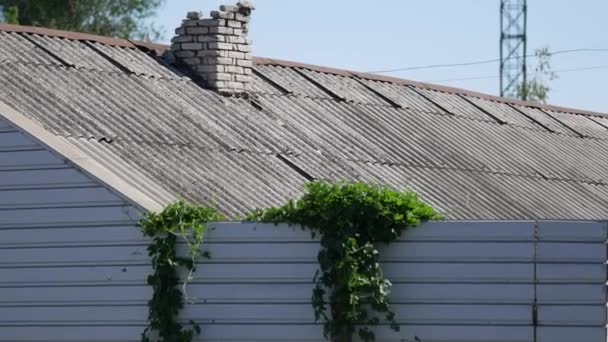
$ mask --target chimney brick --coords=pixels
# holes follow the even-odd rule
[[[203,44],[201,43],[182,43],[181,46],[181,50],[200,50],[203,48]]]
[[[235,6],[221,5],[220,7],[220,11],[229,12],[235,12],[239,9],[237,8],[239,7]]]
[[[255,7],[250,1],[240,1],[234,6],[221,5],[219,10],[211,11],[209,18],[204,18],[200,12],[188,12],[180,27],[175,30],[176,35],[173,39],[171,49],[177,61],[188,67],[196,76],[205,81],[207,86],[225,95],[237,95],[244,94],[249,88],[253,72],[253,64],[251,52],[251,41],[247,39],[251,14]]]
[[[186,33],[190,35],[196,35],[205,34],[209,33],[209,28],[207,27],[187,27],[186,29]]]
[[[200,18],[200,12],[189,12],[188,11],[187,16],[188,19],[197,20]]]

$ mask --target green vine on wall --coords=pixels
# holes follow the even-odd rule
[[[195,335],[200,334],[200,327],[194,322],[190,322],[190,327],[183,326],[178,319],[179,311],[184,307],[184,294],[186,294],[186,285],[191,279],[196,267],[195,259],[201,255],[200,248],[208,222],[221,220],[222,218],[215,210],[203,207],[196,207],[180,201],[169,206],[159,213],[149,213],[139,222],[145,236],[153,239],[147,250],[152,261],[153,273],[148,276],[147,282],[153,289],[153,298],[148,302],[149,308],[148,324],[141,337],[141,342],[151,342],[151,334],[157,334],[156,342],[191,342]],[[179,268],[185,268],[188,272],[180,292],[179,285]],[[188,255],[184,257],[178,255],[177,247],[179,243],[184,243],[187,247]],[[210,256],[203,253],[206,258]]]
[[[375,335],[371,327],[379,324],[384,320],[395,331],[399,331],[399,326],[391,309],[389,298],[391,283],[383,274],[379,261],[379,253],[376,247],[378,243],[388,244],[398,239],[405,229],[418,226],[422,221],[441,218],[431,207],[420,201],[415,193],[395,191],[389,188],[369,185],[361,183],[349,184],[330,184],[323,182],[314,182],[307,185],[306,192],[301,199],[289,202],[282,207],[259,210],[251,214],[247,219],[265,222],[299,224],[320,235],[321,248],[318,255],[320,269],[314,277],[315,286],[313,290],[312,301],[316,320],[324,319],[324,337],[341,342],[350,341],[356,332],[364,342],[375,341]]]

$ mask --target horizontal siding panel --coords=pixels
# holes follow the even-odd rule
[[[532,304],[536,300],[539,306],[538,317],[540,328],[587,327],[585,341],[596,341],[606,320],[605,300],[606,296],[605,231],[602,224],[569,222],[466,222],[434,222],[408,231],[400,241],[382,249],[385,275],[393,282],[391,296],[398,321],[405,323],[400,333],[391,332],[384,326],[377,329],[378,341],[401,341],[416,336],[422,341],[533,341]],[[147,318],[147,302],[152,292],[145,279],[151,271],[146,249],[148,245],[133,221],[123,224],[104,224],[100,221],[97,225],[65,225],[54,228],[0,229],[0,330],[19,335],[22,340],[70,341],[70,337],[61,333],[63,328],[75,334],[72,340],[77,341],[77,331],[93,331],[97,328],[106,328],[108,341],[138,340]],[[319,246],[306,231],[285,225],[218,223],[212,225],[202,249],[211,253],[211,260],[201,259],[194,277],[187,287],[188,303],[181,317],[184,321],[191,319],[202,324],[203,334],[199,341],[251,341],[252,331],[257,331],[254,341],[323,341],[321,325],[315,323],[310,301],[313,277],[318,267],[316,256]],[[98,221],[117,214],[95,214]],[[37,211],[21,210],[31,217]],[[582,235],[568,238],[577,229]],[[534,267],[535,254],[541,262]],[[44,327],[47,335],[38,335]],[[552,336],[548,329],[543,336]]]
[[[534,340],[532,326],[423,326],[409,325],[401,327],[401,332],[397,333],[387,328],[379,328],[377,332],[377,340],[385,342],[393,342],[414,341],[414,336],[425,342],[530,342]],[[73,342],[77,341],[98,342],[116,341],[127,342],[139,342],[141,333],[145,327],[144,325],[98,326],[91,325],[83,326],[0,326],[2,330],[0,341],[7,342],[37,341],[58,342]],[[215,342],[225,341],[238,342],[287,341],[300,342],[319,342],[324,341],[320,327],[315,325],[258,325],[254,326],[232,325],[202,325],[203,335],[196,341]],[[538,342],[570,342],[574,341],[597,342],[606,342],[606,333],[604,328],[552,327],[538,327]],[[61,336],[55,339],[51,336]]]
[[[407,230],[399,241],[535,241],[535,221],[529,221],[451,221],[449,222],[426,222],[420,227]],[[212,230],[208,234],[208,238],[214,242],[233,241],[311,241],[311,236],[307,229],[303,230],[298,226],[292,226],[285,224],[273,225],[252,223],[244,225],[240,223],[223,222],[214,224]],[[538,240],[543,241],[564,241],[605,242],[608,238],[608,230],[605,223],[599,222],[542,221],[538,226]]]
[[[607,340],[605,327],[596,327],[592,328],[588,327],[537,327],[537,342],[571,342],[575,341],[604,342]]]
[[[63,188],[7,190],[0,192],[0,210],[11,208],[32,208],[86,206],[90,206],[94,204],[102,206],[107,205],[119,205],[125,201],[107,189],[102,187],[88,187],[86,188]]]
[[[452,282],[509,283],[520,283],[533,282],[534,278],[534,268],[532,264],[514,263],[502,263],[498,265],[490,263],[390,263],[383,265],[384,274],[393,282],[433,282],[448,283]]]
[[[124,265],[110,266],[70,267],[18,267],[8,263],[0,271],[3,275],[0,279],[0,287],[31,286],[43,287],[46,286],[112,286],[135,285],[146,285],[146,278],[153,271],[148,262],[145,266],[128,266]]]
[[[594,264],[537,264],[537,278],[540,282],[549,283],[599,283],[601,284],[607,282],[607,269],[605,264],[601,263]]]
[[[390,262],[531,262],[533,258],[533,244],[489,243],[460,243],[398,242],[381,252],[381,261]],[[225,243],[206,243],[202,249],[211,253],[212,262],[281,262],[286,263],[315,262],[319,247],[317,243],[265,244]],[[106,208],[91,208],[90,212],[85,211],[86,215],[82,212],[83,208],[67,209],[21,210],[21,216],[18,211],[10,212],[3,226],[15,225],[30,226],[47,222],[68,223],[80,224],[88,222],[100,224],[136,222],[136,211],[131,207],[108,207]],[[82,259],[115,261],[133,253],[140,253],[141,246],[147,246],[144,242],[140,247],[124,246],[90,247],[82,248],[74,247],[69,249],[72,257],[65,260],[73,260],[73,253],[89,254],[90,256],[83,255]],[[17,262],[37,262],[51,259],[61,263],[63,253],[41,248],[23,249],[16,250],[0,250],[0,256],[7,253],[0,263],[7,260],[17,260]],[[559,246],[545,247],[546,260],[598,261],[584,255],[574,259],[577,254],[566,259],[559,257],[556,250]],[[76,213],[83,217],[71,217]]]
[[[0,170],[0,190],[21,189],[29,189],[54,188],[82,186],[93,186],[97,184],[83,173],[71,168],[63,168],[59,169],[26,170],[12,171],[4,171]]]
[[[439,324],[504,325],[521,325],[532,324],[532,311],[529,305],[503,305],[499,307],[492,305],[451,305],[429,304],[397,304],[393,306],[398,322],[412,324]],[[98,306],[93,308],[85,306],[52,306],[0,307],[0,326],[9,323],[27,323],[34,324],[63,323],[69,325],[85,324],[89,322],[117,325],[124,324],[140,324],[145,322],[148,309],[147,305],[139,306]],[[225,324],[315,324],[313,310],[311,304],[201,304],[187,305],[180,315],[184,321],[194,320],[202,323]]]
[[[112,245],[131,244],[145,244],[147,240],[144,240],[141,230],[133,225],[122,225],[118,226],[80,227],[52,228],[54,229],[44,228],[24,229],[24,228],[0,230],[0,248],[15,247],[54,247],[103,245],[114,244]]]
[[[529,306],[503,305],[499,309],[493,305],[437,305],[415,304],[397,304],[392,306],[396,314],[396,319],[399,323],[416,324],[461,324],[484,325],[532,324],[532,311]],[[314,316],[312,306],[308,304],[276,305],[243,304],[237,305],[188,305],[182,314],[185,319],[197,319],[202,322],[210,320],[216,323],[230,324],[235,323],[297,323],[314,324]]]
[[[532,342],[534,338],[533,328],[528,326],[434,326],[407,325],[402,327],[400,332],[394,332],[387,328],[379,328],[377,332],[377,341],[392,342],[414,341],[415,336],[425,342]],[[41,340],[53,342],[74,341],[104,342],[108,341],[139,342],[141,332],[145,326],[89,326],[68,327],[59,326],[35,326],[1,327],[3,333],[0,337],[0,341],[7,342]],[[254,326],[232,325],[202,325],[203,335],[196,341],[215,342],[225,341],[238,342],[287,341],[302,342],[319,342],[324,341],[321,330],[317,325],[264,325]],[[574,341],[597,342],[604,342],[606,338],[605,328],[549,327],[537,327],[538,342],[570,342]],[[62,336],[59,340],[49,336]]]
[[[244,243],[255,242],[262,243],[285,242],[307,242],[318,241],[318,238],[313,239],[310,231],[304,229],[299,225],[278,224],[254,223],[248,223],[244,224],[237,222],[222,222],[218,223],[213,223],[209,225],[209,229],[205,235],[206,242],[239,242]]]
[[[0,151],[6,151],[24,149],[30,149],[38,147],[38,144],[30,138],[26,137],[23,133],[19,132],[4,132],[0,131]],[[1,124],[0,129],[2,129]]]
[[[110,260],[104,260],[100,258],[93,267],[76,266],[83,261],[72,260],[49,267],[24,267],[8,263],[0,266],[5,277],[0,278],[0,286],[18,284],[20,280],[23,285],[31,286],[38,285],[113,285],[118,286],[126,284],[145,285],[145,280],[151,269],[147,260],[136,258],[120,263]],[[495,264],[485,263],[481,264],[433,263],[412,263],[402,264],[390,263],[383,266],[384,273],[394,284],[407,283],[533,283],[534,269],[531,264]],[[195,283],[280,283],[284,284],[295,283],[310,283],[318,267],[316,262],[300,264],[278,263],[253,264],[249,263],[234,263],[228,264],[214,263],[213,255],[211,260],[198,264],[198,271],[193,275]],[[577,281],[585,282],[601,282],[604,276],[596,270],[582,271]],[[557,275],[549,279],[553,282],[560,282]],[[103,264],[116,264],[120,266],[100,266]],[[137,253],[144,253],[143,247]],[[563,281],[569,281],[565,274]]]
[[[543,304],[606,304],[606,284],[541,284],[537,286],[537,302]]]
[[[97,307],[79,306],[62,306],[58,307],[48,306],[42,306],[34,307],[30,306],[16,307],[0,307],[0,326],[10,323],[18,325],[21,324],[44,325],[60,324],[73,326],[90,324],[119,325],[127,324],[132,325],[142,325],[146,323],[148,307],[144,306],[101,306]]]
[[[538,308],[538,321],[540,325],[555,326],[597,326],[601,327],[606,326],[606,304],[601,305],[589,305],[585,306],[577,305],[569,305],[565,306],[555,305],[540,305]]]
[[[419,227],[412,229],[408,229],[403,235],[402,239],[409,241],[512,241],[534,241],[534,227],[535,223],[532,221],[495,221],[490,223],[490,221],[451,221],[449,222],[427,222]]]
[[[470,303],[483,303],[514,304],[533,303],[534,299],[534,284],[438,284],[418,283],[408,284],[399,283],[394,285],[391,289],[391,302],[396,303],[457,303],[461,304]]]
[[[396,333],[387,328],[381,329],[377,332],[377,340],[391,342],[414,341],[414,336],[426,342],[533,342],[533,327],[486,327],[464,326],[403,326],[400,333]],[[52,342],[75,341],[104,342],[108,341],[139,342],[141,332],[145,326],[80,326],[67,328],[62,326],[24,326],[19,327],[2,327],[3,333],[0,340],[8,342],[42,340]],[[196,341],[215,342],[226,341],[239,342],[287,341],[302,342],[319,342],[324,341],[319,327],[312,325],[273,326],[269,325],[253,326],[217,325],[211,326],[203,325],[203,335]],[[576,328],[538,327],[538,342],[570,342],[574,341],[599,342],[605,342],[605,329],[599,328]],[[61,336],[60,339],[51,339],[47,336]]]
[[[55,342],[106,342],[110,341],[133,342],[141,342],[141,334],[145,328],[145,324],[132,326],[124,325],[119,326],[93,325],[67,326],[63,325],[49,326],[31,324],[19,326],[11,325],[0,326],[1,333],[0,336],[0,341],[5,342],[30,342],[34,341]]]
[[[528,262],[532,261],[534,254],[534,247],[533,243],[507,243],[489,242],[485,243],[453,242],[447,243],[419,242],[401,242],[391,244],[389,248],[380,248],[381,258],[387,261],[393,262],[416,261],[433,261],[474,262],[484,261],[503,262]]]
[[[534,300],[534,288],[532,284],[438,284],[418,283],[412,284],[396,283],[391,289],[391,301],[396,304],[532,304]],[[133,286],[121,286],[115,283],[105,285],[101,281],[98,286],[51,286],[42,291],[39,286],[27,286],[20,284],[10,287],[3,287],[0,293],[0,306],[20,304],[43,305],[82,305],[86,304],[97,305],[145,305],[151,296],[151,288],[143,283]],[[203,284],[194,282],[187,285],[188,301],[198,303],[310,303],[312,282],[291,284],[278,282],[258,284],[254,283],[240,284],[233,283],[215,284]],[[601,285],[587,286],[564,286],[557,289],[553,286],[540,285],[537,290],[538,304],[589,304],[604,305],[605,287]]]
[[[538,243],[537,259],[542,262],[567,262],[590,263],[602,263],[606,261],[607,251],[607,245],[604,243]]]
[[[542,221],[538,223],[538,233],[540,241],[546,241],[589,242],[606,242],[608,239],[608,230],[606,222],[581,222],[553,221]]]
[[[0,119],[0,131],[8,131],[14,129],[14,127],[7,121],[1,118]]]
[[[401,327],[401,331],[395,332],[387,327],[380,327],[376,329],[376,340],[384,342],[416,342],[420,341],[425,342],[530,342],[534,341],[534,332],[532,326],[473,326],[443,325],[434,325],[430,326],[422,325],[406,325]],[[360,342],[357,337],[353,341]]]
[[[571,342],[575,341],[596,342],[606,342],[606,333],[605,328],[593,327],[536,327],[536,339],[532,325],[527,327],[517,326],[502,327],[498,326],[490,327],[468,326],[424,326],[408,325],[402,327],[402,332],[394,332],[387,328],[377,328],[376,341],[391,342],[416,341],[415,336],[419,341],[426,342],[482,342],[486,341],[491,342]],[[356,338],[355,341],[360,342]]]
[[[140,285],[130,286],[121,286],[114,283],[104,285],[102,281],[98,286],[40,286],[23,286],[4,287],[0,292],[0,306],[16,305],[146,305],[152,294],[151,288],[140,281]],[[412,284],[396,283],[391,288],[391,301],[395,304],[532,304],[534,300],[534,284],[442,284],[416,283]],[[199,303],[233,304],[244,303],[290,303],[309,304],[313,285],[311,281],[303,283],[246,283],[202,284],[195,281],[187,285],[188,302]],[[602,294],[594,291],[586,295],[574,295],[570,302],[580,304],[584,297],[597,303]]]
[[[64,166],[65,162],[49,151],[43,150],[27,150],[23,151],[7,151],[0,153],[0,170],[4,169],[8,170],[13,169],[26,169],[50,167],[57,167]]]
[[[142,341],[140,336],[145,326],[89,326],[64,327],[58,326],[11,327],[7,328],[1,327],[6,334],[0,337],[0,341],[32,341],[23,336],[34,336],[33,340],[58,342],[69,341],[83,341],[104,342],[108,341],[137,342]],[[200,325],[205,333],[195,341],[206,342],[217,342],[221,341],[242,342],[284,341],[309,342],[323,342],[322,329],[315,325]],[[61,336],[61,339],[51,340],[47,336]],[[62,330],[69,330],[63,335]]]
[[[13,227],[32,227],[51,226],[74,225],[85,225],[90,224],[94,225],[113,224],[132,224],[137,223],[141,214],[138,209],[128,205],[112,206],[105,207],[101,206],[61,208],[33,209],[18,209],[7,211],[0,210],[1,219],[0,222],[0,228]]]
[[[138,246],[90,247],[37,248],[22,248],[0,249],[0,266],[40,266],[63,265],[105,265],[126,264],[135,262],[144,264],[149,262],[146,249],[147,244],[142,244]]]
[[[0,307],[8,306],[13,308],[17,306],[55,306],[59,307],[68,306],[92,306],[133,305],[145,306],[152,295],[152,287],[143,284],[138,286],[79,286],[35,287],[10,287],[0,288]],[[12,310],[9,307],[7,311]]]
[[[488,225],[489,221],[452,221],[450,222],[427,222],[419,227],[406,230],[399,241],[534,241],[534,221],[493,222]],[[207,235],[207,242],[278,242],[309,241],[313,240],[309,229],[303,229],[298,225],[249,223],[245,224],[234,222],[213,223]],[[314,240],[318,241],[318,237]]]

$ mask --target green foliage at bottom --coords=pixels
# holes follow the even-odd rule
[[[307,185],[306,192],[299,200],[289,202],[281,207],[255,211],[247,219],[265,222],[298,224],[312,230],[313,234],[319,234],[321,247],[318,257],[320,269],[314,277],[315,286],[313,290],[312,299],[316,320],[324,319],[324,336],[334,341],[350,341],[354,333],[358,334],[363,341],[375,341],[375,336],[370,327],[386,321],[395,330],[399,330],[394,313],[391,309],[389,298],[391,283],[383,274],[379,259],[378,244],[388,244],[398,239],[407,228],[418,226],[423,221],[441,218],[431,207],[424,203],[412,192],[399,192],[389,188],[358,183],[350,184],[331,184],[323,182],[314,182]]]
[[[193,321],[190,328],[183,326],[178,319],[178,315],[184,304],[185,285],[192,279],[192,275],[195,270],[195,260],[200,254],[200,246],[203,241],[208,222],[221,220],[222,218],[215,210],[202,207],[196,207],[180,201],[169,206],[159,213],[149,213],[139,222],[145,236],[152,238],[152,242],[147,248],[152,261],[153,273],[148,277],[147,282],[153,289],[153,298],[148,302],[149,308],[148,327],[142,332],[141,342],[147,342],[151,341],[150,333],[155,332],[158,337],[155,341],[164,342],[190,342],[201,330]],[[184,268],[189,272],[184,282],[181,292],[179,288],[179,268]],[[178,243],[185,243],[188,253],[187,257],[178,257],[177,248]]]

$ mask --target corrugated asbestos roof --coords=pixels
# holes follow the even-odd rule
[[[162,56],[163,46],[72,33],[0,24],[0,99],[117,173],[130,176],[129,183],[159,201],[168,202],[173,198],[149,185],[155,182],[180,198],[216,206],[229,216],[238,216],[254,208],[280,204],[301,194],[303,184],[312,179],[366,181],[415,191],[451,219],[608,219],[608,119],[600,114],[502,99],[468,91],[358,73],[267,59],[257,59],[250,99],[223,97],[198,85]]]

